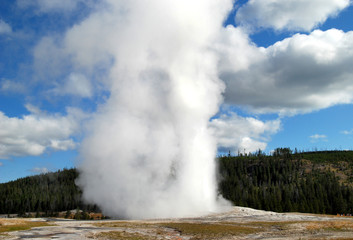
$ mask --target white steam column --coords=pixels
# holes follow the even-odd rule
[[[97,203],[108,216],[134,218],[180,217],[204,214],[218,209],[215,159],[216,143],[208,128],[209,119],[217,112],[222,99],[224,85],[217,76],[218,59],[212,48],[227,13],[232,7],[232,0],[182,0],[118,1],[112,0],[105,11],[92,15],[88,21],[96,21],[109,31],[108,41],[112,46],[109,52],[114,61],[110,74],[111,83],[110,96],[107,102],[97,113],[90,125],[92,131],[84,141],[80,149],[82,162],[79,167],[81,174],[78,183],[83,188],[84,198],[90,202]]]

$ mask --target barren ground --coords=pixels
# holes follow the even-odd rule
[[[262,211],[239,207],[234,207],[229,211],[224,213],[214,214],[202,217],[196,218],[130,221],[113,220],[103,221],[79,221],[54,219],[50,221],[47,219],[0,219],[0,239],[111,239],[134,240],[144,240],[165,239],[176,240],[219,239],[329,239],[353,239],[353,218],[322,215],[291,213],[278,213]],[[27,227],[32,227],[32,229],[24,230]]]

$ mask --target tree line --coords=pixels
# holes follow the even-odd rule
[[[228,156],[219,158],[219,192],[227,199],[231,201],[235,205],[279,212],[298,212],[332,214],[342,213],[347,214],[353,214],[353,198],[352,175],[353,152],[349,151],[333,151],[298,153],[293,153],[289,148],[278,149],[270,156],[261,153],[249,155],[235,156]],[[342,171],[347,179],[344,183],[331,169],[336,166],[342,170],[343,166],[348,171]]]
[[[29,212],[43,213],[47,216],[55,216],[57,212],[77,209],[81,209],[89,211],[100,211],[96,205],[86,205],[82,200],[82,190],[75,184],[75,180],[78,176],[78,171],[75,169],[66,169],[55,172],[22,178],[6,183],[0,184],[0,213],[5,214],[15,214],[24,215],[24,213]]]
[[[260,151],[250,154],[235,156],[230,155],[217,158],[218,163],[219,193],[235,205],[279,212],[302,212],[334,214],[340,213],[353,214],[353,151],[338,151],[304,152],[293,151],[287,148],[280,148],[273,151],[271,155],[267,155]],[[86,212],[101,212],[96,205],[88,205],[83,202],[81,189],[74,183],[79,174],[76,169],[65,169],[56,172],[27,177],[6,183],[0,184],[0,214],[18,214],[23,215],[27,212],[33,212],[37,215],[55,216],[59,212],[67,211],[68,216],[70,210],[77,210],[77,218],[86,218]],[[336,176],[339,172],[341,177]]]

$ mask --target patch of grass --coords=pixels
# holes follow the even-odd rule
[[[174,229],[179,232],[183,235],[187,235],[195,237],[192,239],[209,239],[223,237],[233,235],[244,235],[257,233],[263,231],[263,230],[257,227],[253,227],[251,226],[238,224],[234,225],[230,223],[225,224],[213,223],[164,223],[166,224],[161,224],[161,226]]]
[[[326,221],[322,222],[311,222],[306,225],[306,229],[310,231],[317,231],[321,230],[328,231],[344,231],[353,230],[353,222],[351,221]]]
[[[241,225],[249,226],[265,228],[269,228],[274,227],[282,229],[288,229],[288,226],[299,223],[298,221],[285,221],[277,222],[273,221],[265,222],[259,221],[257,222],[252,222],[244,223]]]
[[[256,226],[234,223],[227,222],[221,223],[213,223],[175,222],[146,223],[130,222],[105,222],[103,223],[97,223],[94,225],[101,227],[107,227],[133,229],[150,229],[154,230],[157,235],[164,235],[166,229],[172,229],[178,232],[182,235],[186,235],[192,237],[192,239],[211,239],[228,236],[235,235],[243,235],[257,233],[263,231],[264,227],[262,226]],[[98,236],[102,238],[120,239],[137,240],[143,240],[156,239],[149,236],[143,235],[138,233],[134,233],[121,231],[104,232],[103,234]]]
[[[30,229],[34,227],[49,226],[51,225],[45,222],[36,222],[24,221],[22,222],[11,224],[6,225],[4,224],[0,225],[0,233],[2,233],[14,231],[19,231],[26,230]]]
[[[186,236],[190,238],[190,240],[197,240],[206,239],[210,240],[221,239],[226,239],[237,236],[243,236],[251,234],[257,234],[262,232],[283,231],[288,234],[296,234],[299,228],[308,233],[315,233],[320,231],[329,232],[345,232],[353,230],[353,221],[345,220],[335,221],[295,221],[261,222],[263,221],[255,222],[238,223],[236,222],[180,222],[156,222],[152,223],[136,222],[109,222],[94,224],[101,227],[113,227],[120,228],[119,231],[106,232],[98,236],[98,239],[112,239],[135,240],[166,239],[164,237],[168,236],[168,239],[181,239],[176,235]],[[353,240],[353,238],[343,238],[340,240]],[[174,231],[177,234],[170,234]],[[169,238],[173,235],[176,238]]]
[[[103,227],[128,228],[149,228],[153,227],[153,224],[144,223],[136,222],[128,222],[122,221],[120,222],[107,222],[95,223],[94,225],[98,227]]]
[[[129,240],[153,240],[156,238],[136,233],[131,233],[123,231],[122,232],[118,231],[111,231],[109,232],[103,232],[95,235],[94,237],[97,239],[110,239]]]

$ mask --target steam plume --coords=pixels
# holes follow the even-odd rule
[[[83,189],[85,199],[98,204],[110,216],[133,218],[177,217],[195,215],[217,210],[218,206],[215,176],[215,163],[216,143],[208,128],[209,119],[217,112],[222,99],[221,94],[225,87],[218,77],[217,70],[218,57],[211,49],[228,11],[232,6],[232,0],[181,0],[119,1],[111,0],[108,8],[86,20],[86,22],[102,24],[111,31],[107,36],[101,36],[107,43],[103,48],[115,59],[110,74],[111,83],[110,97],[91,123],[92,131],[82,144],[81,151],[82,162],[80,169],[82,173],[78,182]]]

